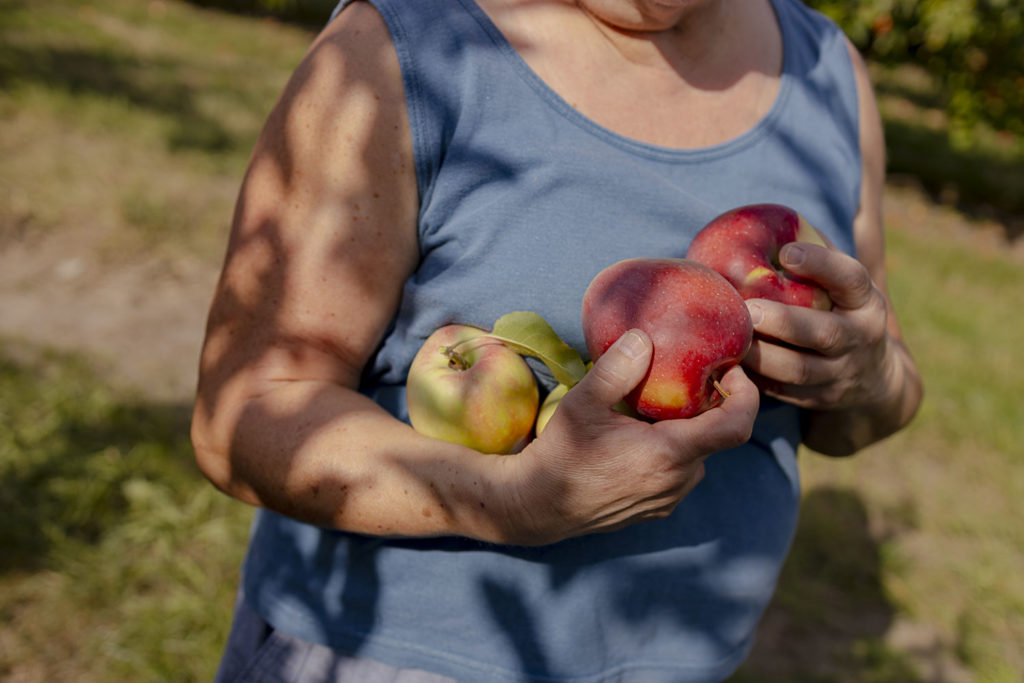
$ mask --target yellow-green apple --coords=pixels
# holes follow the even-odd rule
[[[643,329],[653,342],[653,356],[648,373],[637,387],[625,397],[625,403],[639,415],[654,420],[691,417],[719,404],[724,397],[717,382],[728,369],[741,361],[749,349],[752,338],[752,324],[746,305],[733,286],[711,268],[690,260],[677,258],[634,258],[616,263],[602,270],[587,287],[582,303],[582,322],[585,341],[592,359],[596,361],[623,333],[633,328]]]
[[[569,390],[568,384],[559,384],[554,387],[541,404],[537,414],[535,429],[535,434],[540,435],[547,425],[561,401]]]
[[[721,214],[706,225],[696,236],[688,248],[686,258],[703,263],[723,275],[736,289],[744,299],[763,298],[789,304],[825,310],[831,309],[832,303],[827,293],[813,282],[793,275],[783,268],[779,260],[780,249],[787,243],[798,241],[827,246],[827,240],[795,210],[779,204],[764,203],[740,207]]]
[[[541,404],[537,416],[535,428],[535,434],[539,436],[546,426],[569,390],[569,385],[559,383],[552,389]],[[636,418],[639,415],[623,401],[621,401],[612,407],[617,411],[625,415]],[[587,363],[585,368],[587,372],[593,367],[593,361]]]
[[[426,339],[411,364],[406,385],[407,406],[410,422],[417,431],[428,436],[464,445],[485,453],[511,453],[521,449],[529,440],[538,408],[539,393],[533,372],[521,356],[499,340],[488,337],[486,331],[472,326],[453,324],[439,328]]]

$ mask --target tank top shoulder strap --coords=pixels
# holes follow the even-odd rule
[[[426,202],[456,127],[464,116],[472,114],[473,103],[478,97],[513,96],[496,87],[496,80],[504,81],[513,74],[494,73],[494,69],[506,69],[508,63],[501,53],[508,46],[497,36],[483,11],[471,0],[368,0],[382,16],[388,28],[400,65],[412,135],[421,202]],[[356,0],[341,0],[331,16],[332,20]]]
[[[799,0],[772,0],[785,40],[787,70],[797,77],[804,91],[831,116],[844,135],[845,140],[858,141],[859,122],[857,92],[846,37],[835,23],[817,11],[807,7]],[[819,113],[817,109],[807,109],[808,113]]]

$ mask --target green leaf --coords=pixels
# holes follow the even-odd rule
[[[547,366],[557,381],[570,387],[575,385],[584,375],[586,370],[580,354],[561,339],[549,324],[537,313],[526,311],[517,311],[502,316],[495,323],[489,337],[500,340],[522,355],[538,358]]]

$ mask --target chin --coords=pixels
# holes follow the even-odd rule
[[[716,4],[720,0],[578,0],[578,4],[588,13],[600,21],[616,29],[630,31],[657,31],[670,29],[678,25],[692,11],[706,5]]]

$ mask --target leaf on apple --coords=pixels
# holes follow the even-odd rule
[[[557,381],[570,387],[578,383],[586,371],[581,355],[573,348],[563,341],[548,323],[539,314],[529,311],[515,311],[502,316],[495,323],[491,332],[486,336],[503,342],[522,355],[537,358],[545,364]]]

